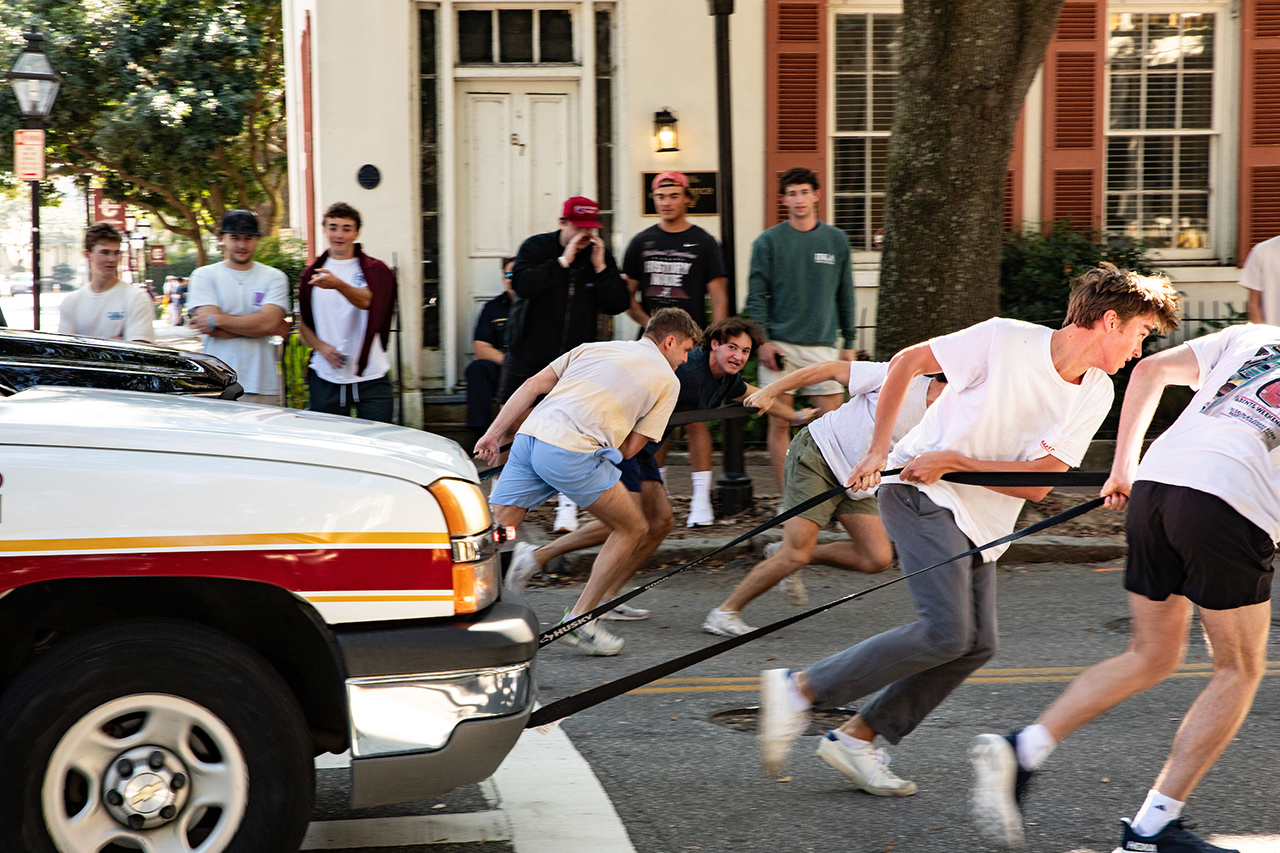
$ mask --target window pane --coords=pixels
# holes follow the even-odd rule
[[[1147,96],[1145,129],[1172,129],[1176,127],[1175,121],[1177,101],[1177,73],[1150,73],[1147,78]]]
[[[1196,73],[1183,75],[1183,96],[1181,129],[1210,129],[1212,125],[1213,96],[1212,85],[1212,78],[1211,74]]]
[[[900,65],[901,35],[901,15],[876,15],[873,20],[873,70],[897,72]]]
[[[1123,191],[1136,190],[1139,185],[1139,139],[1134,137],[1113,137],[1108,140],[1106,170],[1107,168],[1107,191]]]
[[[1173,244],[1172,196],[1165,194],[1154,194],[1142,196],[1142,212],[1143,238],[1150,246],[1160,248],[1170,248]]]
[[[865,15],[836,15],[836,39],[835,64],[837,72],[854,71],[866,71],[868,66],[867,49],[867,23]]]
[[[1196,249],[1209,248],[1208,235],[1208,199],[1206,195],[1185,195],[1178,195],[1178,223],[1176,248],[1185,249]]]
[[[1139,70],[1141,66],[1140,53],[1142,34],[1141,29],[1142,25],[1141,16],[1130,13],[1109,15],[1109,30],[1107,48],[1108,60],[1113,70],[1119,71],[1130,70]]]
[[[1180,27],[1177,14],[1157,14],[1146,15],[1147,22],[1145,48],[1145,63],[1148,68],[1176,67],[1181,53]]]
[[[553,62],[570,63],[574,61],[572,33],[572,20],[570,10],[540,10],[539,15],[539,38],[540,52],[539,61],[545,63]]]
[[[1121,234],[1136,239],[1140,237],[1139,230],[1137,226],[1137,195],[1129,193],[1107,195],[1107,207],[1104,228],[1109,233]]]
[[[839,194],[864,192],[866,185],[866,162],[865,141],[861,139],[837,139],[834,151],[834,167],[833,184],[835,193]]]
[[[865,210],[866,202],[862,195],[852,197],[837,197],[834,204],[835,220],[835,225],[847,233],[853,251],[864,251],[870,249]]]
[[[1215,20],[1212,14],[1197,13],[1183,15],[1183,69],[1212,69],[1214,65],[1214,32]]]
[[[504,63],[530,63],[534,61],[533,50],[533,10],[499,10],[499,35],[500,61]]]
[[[866,75],[858,74],[847,74],[836,76],[836,97],[835,114],[837,131],[863,131],[868,130],[866,80]]]
[[[880,193],[885,191],[886,185],[888,139],[882,137],[869,140],[870,154],[870,166],[869,183],[872,192]]]
[[[459,62],[464,63],[489,63],[493,62],[492,49],[492,11],[458,11],[458,24]]]
[[[1173,190],[1173,137],[1148,137],[1142,140],[1143,152],[1142,157],[1143,167],[1142,190]]]
[[[1141,91],[1142,79],[1140,74],[1112,74],[1111,79],[1110,108],[1110,128],[1116,130],[1134,130],[1141,129]]]
[[[896,99],[896,92],[898,80],[896,75],[877,74],[872,77],[873,93],[872,130],[879,131],[887,131],[891,130]]]
[[[1189,137],[1179,140],[1179,188],[1185,190],[1209,190],[1209,139],[1205,137]]]

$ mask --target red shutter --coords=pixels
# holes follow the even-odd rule
[[[1044,68],[1045,84],[1044,143],[1042,185],[1044,194],[1043,217],[1051,222],[1070,217],[1081,228],[1100,228],[1104,148],[1103,119],[1105,8],[1099,0],[1070,0],[1065,5],[1047,52]]]
[[[826,0],[766,0],[766,138],[765,159],[766,227],[786,219],[786,212],[777,201],[776,178],[788,169],[799,166],[814,170],[826,185],[826,123],[825,119],[826,77]]]
[[[1242,4],[1242,46],[1243,64],[1241,102],[1239,225],[1237,263],[1242,265],[1253,246],[1280,233],[1280,0],[1251,0]]]

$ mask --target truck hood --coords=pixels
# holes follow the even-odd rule
[[[297,463],[375,473],[427,485],[444,476],[479,482],[474,464],[455,442],[427,432],[346,417],[226,401],[99,389],[40,387],[0,400],[0,444],[161,452]]]

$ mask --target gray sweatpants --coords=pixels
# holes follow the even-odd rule
[[[834,707],[882,690],[880,694],[859,709],[860,716],[880,735],[895,745],[910,732],[967,677],[991,659],[997,648],[995,563],[983,563],[978,554],[906,579],[917,610],[918,621],[877,635],[812,665],[805,674],[820,707]],[[957,526],[951,511],[938,506],[914,486],[887,483],[879,488],[878,499],[882,521],[895,545],[904,572],[908,575],[975,546]]]

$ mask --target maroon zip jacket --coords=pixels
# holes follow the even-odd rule
[[[387,350],[391,323],[396,301],[396,281],[394,273],[381,261],[364,253],[358,242],[354,247],[361,271],[372,296],[365,337],[361,347],[357,364],[357,376],[366,369],[372,342],[375,334],[380,338],[381,345]],[[313,286],[310,282],[315,271],[321,269],[330,255],[326,251],[300,273],[298,285],[298,301],[302,320],[313,332],[316,328],[311,299]]]

